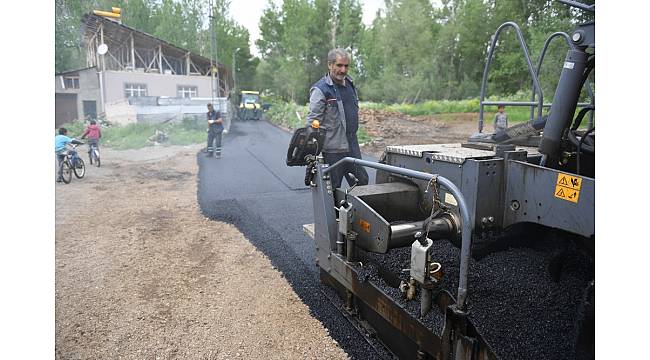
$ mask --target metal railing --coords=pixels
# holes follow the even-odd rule
[[[469,263],[472,239],[472,223],[468,207],[463,195],[458,187],[451,181],[441,176],[437,176],[436,180],[453,195],[457,202],[462,222],[460,263],[459,280],[457,299],[457,308],[461,311],[465,311],[465,304],[468,293],[468,281]],[[413,170],[364,160],[350,157],[345,157],[322,171],[323,175],[346,163],[368,167],[393,173],[416,179],[427,181],[431,181],[434,177],[432,174]]]
[[[483,73],[480,98],[480,102],[478,132],[482,133],[484,122],[484,106],[489,105],[526,106],[531,106],[530,120],[533,120],[535,115],[535,109],[537,109],[538,120],[541,120],[543,108],[550,108],[552,104],[543,104],[543,92],[539,82],[539,73],[547,50],[552,40],[559,37],[564,38],[570,49],[574,48],[569,35],[563,32],[556,32],[552,34],[546,39],[535,69],[533,69],[532,64],[528,50],[520,29],[516,23],[512,22],[506,22],[499,27],[492,39],[485,68]],[[515,31],[517,38],[522,49],[533,84],[532,94],[529,102],[521,101],[486,101],[485,98],[489,68],[493,58],[493,54],[500,34],[506,27],[512,27]],[[589,80],[586,81],[587,91],[591,101],[588,103],[578,103],[577,106],[582,108],[594,105],[594,96]],[[593,113],[590,113],[589,127],[593,127]],[[539,100],[535,101],[536,94],[539,94]]]

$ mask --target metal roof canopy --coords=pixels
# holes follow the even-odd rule
[[[164,73],[165,70],[171,70],[172,74],[181,75],[203,75],[210,76],[210,59],[194,53],[148,34],[104,17],[93,14],[86,14],[82,19],[84,38],[87,50],[87,67],[97,66],[98,70],[129,70],[133,71],[140,67],[146,72]],[[108,44],[108,51],[104,56],[102,65],[102,57],[95,52],[100,43]],[[225,75],[223,79],[229,77],[229,72],[225,66],[218,64],[218,71]],[[223,80],[221,85],[226,85]]]

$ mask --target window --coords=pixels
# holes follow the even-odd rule
[[[178,97],[187,98],[197,97],[198,92],[196,86],[187,86],[181,85],[177,87],[177,95]]]
[[[259,95],[255,94],[242,94],[242,103],[247,104],[259,104]]]
[[[64,77],[64,84],[66,89],[79,89],[79,77],[77,76],[66,76],[68,77]]]
[[[147,96],[147,86],[144,84],[125,83],[125,97],[136,97]]]

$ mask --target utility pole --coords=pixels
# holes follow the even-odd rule
[[[212,103],[214,104],[215,99],[220,97],[220,77],[218,65],[217,46],[217,42],[214,25],[215,16],[214,11],[214,0],[209,0],[209,12],[210,26],[209,28],[211,40],[210,45],[210,70],[212,79],[211,83],[212,97]]]
[[[237,91],[236,80],[236,73],[237,69],[236,64],[236,54],[240,49],[241,48],[237,48],[233,50],[232,57],[232,62],[233,82],[233,87],[235,92]]]
[[[210,65],[211,87],[211,103],[215,104],[214,103],[215,97],[215,90],[214,81],[215,79],[213,57],[214,58],[214,43],[213,20],[213,9],[214,5],[212,0],[210,0],[209,3],[209,15],[208,13],[209,21],[210,43]]]
[[[215,97],[217,98],[220,97],[220,77],[218,65],[218,55],[217,57],[218,50],[214,24],[215,17],[214,10],[214,1],[210,0],[209,3],[210,32],[211,38],[211,69],[213,81],[213,90],[212,88],[213,96],[213,102]],[[216,80],[215,77],[215,72],[216,74]]]

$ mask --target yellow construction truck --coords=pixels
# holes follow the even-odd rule
[[[247,91],[243,90],[245,91],[241,91],[239,108],[238,112],[238,116],[240,120],[260,120],[262,116],[262,105],[260,99],[260,95],[259,91]]]

